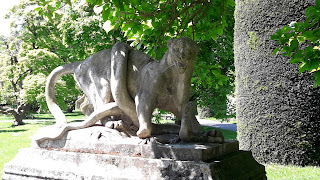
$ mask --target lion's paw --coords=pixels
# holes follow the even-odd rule
[[[140,138],[147,138],[151,136],[151,129],[139,129],[137,132],[137,136]]]
[[[215,143],[223,143],[224,141],[223,133],[221,131],[217,130],[212,130],[205,133],[205,134],[208,138],[208,142]]]
[[[114,129],[119,131],[123,131],[124,127],[124,125],[122,121],[123,120],[120,120],[116,121],[109,121],[104,125],[107,127],[111,129]]]

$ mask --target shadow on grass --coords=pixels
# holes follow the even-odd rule
[[[49,120],[54,120],[54,117],[34,117],[30,119],[27,120],[34,120],[32,119],[36,120],[38,119]]]
[[[76,120],[72,120],[69,122],[81,122],[85,120],[82,120],[78,119],[80,120],[74,119]]]
[[[74,112],[72,113],[65,113],[66,116],[80,116],[84,114],[81,112]]]
[[[0,133],[4,133],[13,132],[19,132],[28,131],[26,130],[0,130]]]
[[[46,126],[53,125],[57,122],[53,120],[51,121],[37,121],[35,120],[34,122],[30,121],[24,124],[35,125],[41,125]],[[81,122],[84,120],[80,119],[75,119],[73,120],[69,120],[68,123],[75,122]]]
[[[55,121],[37,121],[33,122],[29,122],[25,124],[32,125],[42,125],[46,126],[55,124]]]

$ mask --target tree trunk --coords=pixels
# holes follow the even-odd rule
[[[320,136],[319,132],[320,126],[320,88],[314,88],[310,73],[298,74],[298,66],[289,63],[289,59],[280,55],[273,56],[272,52],[276,47],[276,42],[270,40],[271,35],[284,26],[289,24],[293,21],[303,21],[305,9],[310,5],[314,4],[315,0],[272,0],[268,1],[262,0],[236,0],[234,46],[236,73],[236,81],[237,107],[236,112],[238,124],[238,138],[240,145],[240,149],[252,151],[255,158],[261,162],[269,162],[286,164],[289,163],[301,165],[314,164],[320,164]]]
[[[23,105],[19,105],[17,109],[13,109],[9,107],[0,107],[0,114],[4,114],[8,115],[9,114],[13,116],[14,116],[15,120],[14,121],[14,125],[16,126],[20,125],[24,125],[23,119],[25,119],[26,115],[29,110],[31,106],[30,104],[21,104]]]
[[[15,112],[13,113],[12,113],[14,117],[15,118],[14,123],[15,126],[24,125],[23,119],[25,118],[25,115],[21,115]]]
[[[73,107],[69,107],[66,112],[68,113],[72,113],[74,109]]]

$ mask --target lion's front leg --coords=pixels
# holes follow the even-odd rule
[[[152,116],[152,113],[154,109],[153,103],[151,102],[154,102],[152,97],[145,93],[138,93],[141,95],[136,96],[135,101],[137,113],[139,121],[139,129],[137,132],[137,136],[140,138],[147,138],[151,136],[152,128],[151,120]]]

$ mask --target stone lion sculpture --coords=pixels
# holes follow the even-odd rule
[[[147,138],[154,134],[159,134],[172,133],[179,134],[180,139],[187,141],[197,141],[220,142],[224,141],[221,131],[212,131],[208,133],[204,133],[200,130],[200,126],[194,115],[195,109],[195,103],[189,102],[191,86],[191,79],[195,61],[199,48],[195,42],[188,38],[183,37],[176,39],[168,40],[167,45],[168,49],[161,61],[154,60],[146,54],[132,48],[128,45],[124,43],[116,43],[112,48],[98,52],[82,62],[76,62],[58,67],[52,71],[48,78],[46,86],[46,98],[49,109],[56,119],[56,126],[60,127],[58,132],[35,138],[39,142],[49,139],[57,139],[62,138],[67,131],[85,128],[93,125],[100,120],[109,127],[128,132],[141,138]],[[83,112],[87,115],[87,119],[83,122],[71,123],[67,123],[65,116],[56,102],[54,93],[55,88],[55,84],[61,76],[69,73],[74,73],[75,79],[82,91],[84,92],[84,96],[77,102]],[[171,112],[181,121],[181,126],[177,125],[163,125],[151,123],[152,113],[156,107]]]

